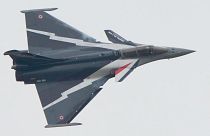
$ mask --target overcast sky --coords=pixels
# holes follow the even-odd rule
[[[64,136],[68,135],[75,136],[82,136],[86,135],[97,136],[106,136],[110,135],[127,136],[198,136],[210,136],[210,37],[210,0],[204,0],[102,0],[90,0],[86,1],[82,0],[20,0],[16,1],[12,0],[1,1],[0,12],[0,47],[0,54],[1,69],[0,73],[1,89],[0,103],[1,111],[0,135],[6,135],[37,136],[41,135],[46,136]],[[5,51],[13,49],[27,49],[25,22],[24,15],[18,11],[25,9],[44,8],[48,7],[56,7],[60,9],[49,13],[101,41],[108,41],[103,31],[105,29],[112,29],[126,38],[135,42],[161,46],[171,46],[195,50],[198,52],[181,57],[169,60],[163,60],[148,64],[138,68],[125,80],[121,83],[117,83],[113,80],[108,81],[104,88],[72,122],[82,122],[83,126],[46,129],[44,127],[47,123],[34,85],[26,85],[15,81],[14,71],[10,69],[12,62],[10,58],[2,55]]]

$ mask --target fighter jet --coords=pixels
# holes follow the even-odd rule
[[[20,12],[25,14],[28,45],[28,50],[11,50],[4,53],[4,55],[9,55],[13,60],[13,65],[11,68],[15,70],[16,80],[24,82],[24,84],[35,84],[46,118],[47,122],[46,128],[53,127],[71,126],[76,125],[81,125],[81,123],[72,123],[72,121],[79,113],[102,89],[102,87],[109,79],[114,78],[117,82],[121,82],[136,68],[144,64],[158,60],[174,58],[194,52],[193,50],[170,47],[161,47],[150,45],[140,44],[127,40],[111,30],[105,30],[106,35],[111,43],[100,42],[84,33],[61,21],[46,12],[58,9],[56,8],[25,10]]]

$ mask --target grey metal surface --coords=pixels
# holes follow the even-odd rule
[[[40,11],[38,12],[43,11],[52,11],[57,9],[59,8],[47,8],[43,9],[34,9],[28,10],[24,10],[20,11],[23,13],[32,12],[36,12]]]
[[[137,44],[136,44],[131,41],[129,41],[122,37],[118,34],[111,30],[104,30],[109,41],[113,42],[114,43],[125,44],[133,46],[137,46]]]
[[[111,77],[105,77],[98,80],[93,83],[93,84],[79,90],[67,96],[69,97],[45,110],[44,110],[47,120],[48,124],[61,124],[70,123],[74,118],[98,93],[102,88],[99,88]],[[61,115],[64,118],[60,119]]]
[[[114,43],[110,44],[99,43],[93,38],[66,24],[45,12],[55,10],[55,8],[48,9],[42,9],[21,11],[25,13],[27,32],[28,42],[28,50],[24,51],[11,50],[4,53],[4,55],[9,55],[13,60],[13,64],[12,69],[16,70],[16,81],[22,81],[26,84],[35,84],[48,124],[46,127],[52,127],[71,126],[75,124],[69,124],[79,113],[102,89],[102,87],[110,78],[115,77],[119,83],[122,81],[137,67],[157,60],[174,58],[195,52],[192,50],[170,47],[161,47],[134,43],[123,38],[114,32],[110,30],[105,31],[109,40]],[[112,49],[109,48],[105,46],[112,46]],[[116,50],[115,47],[119,47]]]

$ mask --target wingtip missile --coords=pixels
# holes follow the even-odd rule
[[[67,124],[50,124],[45,126],[45,128],[49,128],[60,127],[73,126],[83,125],[81,124],[83,123],[71,123]]]
[[[57,8],[46,8],[42,9],[35,9],[25,10],[19,11],[22,13],[34,12],[43,11],[51,11],[59,9]]]

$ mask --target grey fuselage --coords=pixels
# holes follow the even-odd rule
[[[47,127],[56,127],[78,125],[82,123],[70,123],[88,103],[103,89],[103,85],[111,78],[114,77],[116,82],[122,82],[138,66],[157,60],[174,58],[194,52],[194,51],[185,49],[168,47],[160,47],[135,43],[124,38],[112,30],[104,30],[105,33],[108,39],[111,43],[106,43],[98,41],[94,38],[67,24],[46,12],[52,11],[58,8],[48,8],[46,9],[39,9],[25,10],[21,11],[25,16],[27,36],[28,45],[28,49],[25,51],[11,50],[4,53],[4,55],[9,55],[13,61],[12,69],[15,69],[16,81],[22,81],[26,84],[34,84],[40,99],[47,121]]]
[[[38,82],[55,81],[64,81],[68,79],[79,79],[84,78],[88,76],[96,71],[102,67],[116,60],[134,59],[138,59],[140,60],[137,66],[143,65],[143,64],[162,59],[168,59],[184,55],[193,52],[193,51],[185,49],[165,47],[150,46],[146,45],[144,46],[136,46],[126,49],[114,50],[116,51],[110,50],[106,51],[87,54],[83,55],[79,55],[72,57],[50,62],[44,63],[36,63],[32,65],[13,65],[12,68],[16,70],[16,77],[17,81],[24,81],[25,84],[33,84]],[[106,70],[110,72],[110,77],[114,77],[114,71],[119,67],[112,67]],[[22,53],[16,53],[19,55]]]

